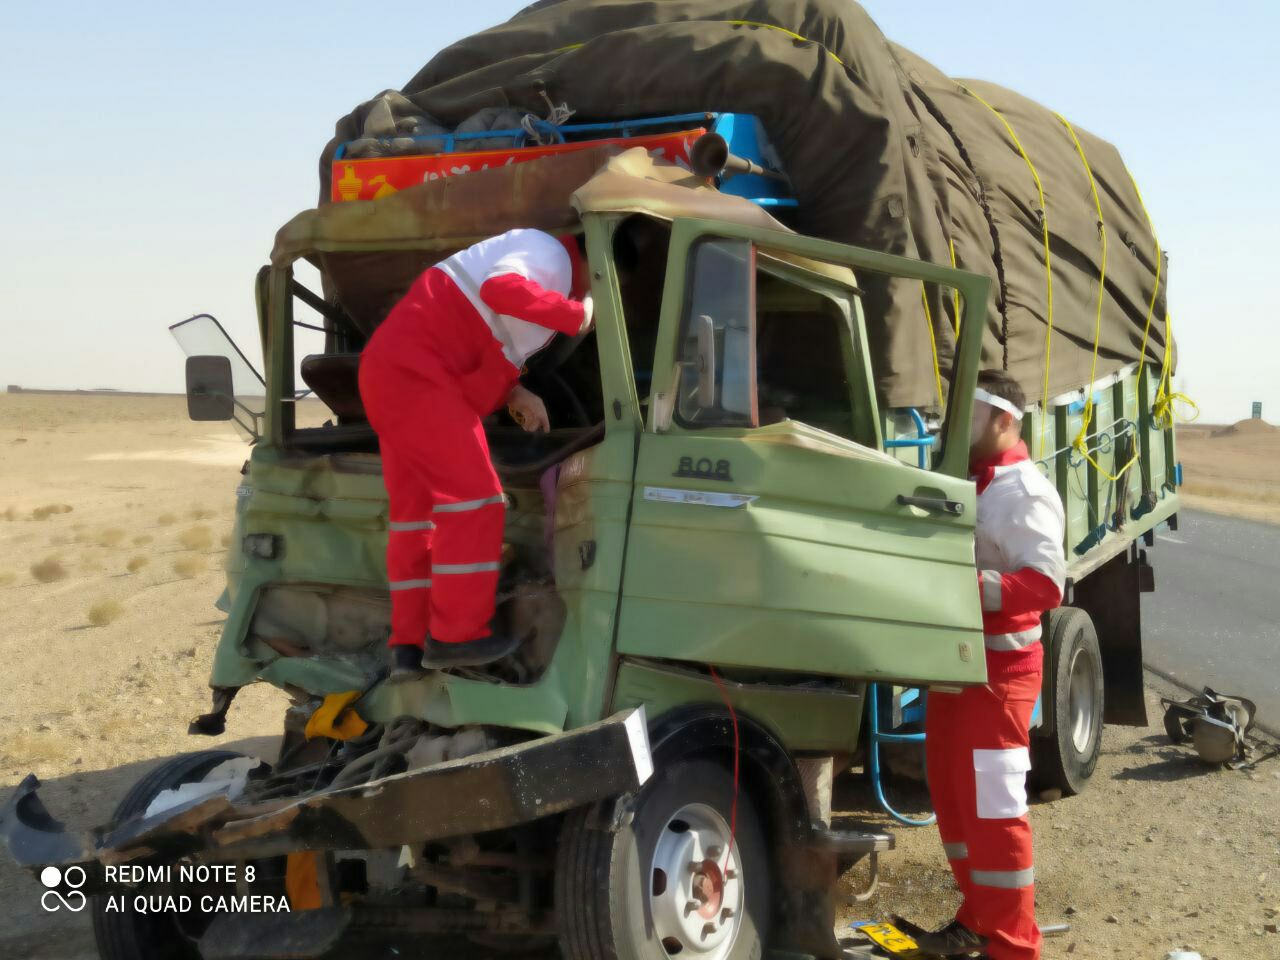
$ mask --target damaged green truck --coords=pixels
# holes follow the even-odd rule
[[[893,847],[891,835],[832,829],[829,780],[860,754],[867,683],[931,686],[983,683],[986,670],[973,562],[974,488],[966,476],[971,399],[985,331],[989,280],[973,273],[794,234],[755,205],[634,149],[592,148],[372,200],[308,210],[283,227],[257,285],[266,398],[244,387],[248,364],[208,316],[174,329],[188,349],[189,407],[196,419],[239,419],[257,435],[239,487],[222,637],[213,660],[214,709],[192,731],[217,734],[237,689],[264,680],[290,695],[278,757],[269,764],[214,750],[175,758],[149,774],[124,801],[116,822],[93,833],[67,832],[43,809],[30,776],[3,810],[3,837],[26,866],[83,867],[98,898],[95,926],[102,958],[355,956],[352,945],[469,942],[489,951],[559,945],[567,958],[758,957],[764,948],[835,958],[838,876]],[[361,341],[411,277],[461,245],[519,224],[585,232],[598,322],[592,334],[559,342],[531,363],[526,380],[546,398],[555,430],[527,435],[502,412],[485,424],[508,503],[500,611],[534,630],[520,652],[488,669],[441,672],[402,686],[380,682],[390,609],[384,566],[387,511],[375,436],[361,415],[355,373]],[[1050,617],[1040,756],[1063,787],[1079,786],[1093,765],[1103,715],[1118,723],[1144,720],[1138,598],[1151,573],[1136,543],[1177,511],[1171,433],[1152,424],[1152,377],[1134,369],[1096,389],[1099,431],[1130,427],[1102,444],[1112,470],[1125,462],[1124,442],[1141,444],[1141,464],[1110,490],[1090,466],[1082,490],[1062,482],[1069,513],[1108,518],[1099,536],[1088,523],[1072,527],[1068,605]],[[880,408],[870,358],[864,286],[886,275],[920,282],[956,299],[963,321],[945,409],[924,467],[902,412]],[[289,896],[289,914],[106,913],[106,864],[226,863],[253,868],[254,882],[211,886],[232,893]],[[329,695],[352,691],[365,730],[317,736],[311,720]],[[325,332],[325,352],[298,359],[294,340],[312,318]],[[1055,449],[1070,443],[1073,413],[1067,403],[1048,411]],[[320,270],[330,296],[306,289],[294,273],[304,260]],[[1040,408],[1026,418],[1031,440],[1044,423]]]

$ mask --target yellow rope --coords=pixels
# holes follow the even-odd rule
[[[1171,316],[1167,309],[1164,320],[1165,330],[1165,351],[1152,412],[1153,425],[1163,430],[1172,428],[1177,417],[1176,404],[1182,403],[1192,407],[1193,415],[1182,419],[1190,423],[1199,417],[1200,409],[1197,403],[1187,395],[1170,389],[1171,383],[1173,343],[1171,329]],[[1156,231],[1135,178],[1129,173],[1141,208],[1155,241],[1156,271],[1156,280],[1148,310],[1143,335],[1140,368],[1140,374],[1146,374],[1146,349],[1161,277],[1163,257]]]
[[[1034,164],[1024,148],[1014,129],[1001,113],[984,99],[961,82],[958,87],[987,108],[1003,125],[1031,173],[1039,196],[1046,275],[1046,320],[1045,357],[1042,396],[1042,424],[1039,455],[1043,459],[1049,418],[1048,411],[1051,348],[1051,340],[1053,328],[1053,291],[1048,210],[1042,183]]]
[[[958,288],[953,288],[953,307],[955,327],[955,335],[957,343],[957,350],[960,337],[961,327],[960,294]],[[954,240],[949,237],[949,245],[951,264],[953,269],[957,269],[957,263]]]
[[[1146,206],[1140,190],[1132,173],[1126,170],[1129,175],[1141,208],[1153,238],[1155,250],[1155,281],[1145,321],[1139,369],[1140,377],[1145,374],[1146,360],[1146,352],[1150,329],[1161,280],[1163,255],[1157,233]],[[1167,338],[1167,316],[1166,318],[1166,340]],[[1166,342],[1166,354],[1169,346]]]
[[[818,41],[814,41],[790,30],[773,24],[763,22],[744,20],[731,20],[725,22],[731,25],[766,28],[778,31],[798,41],[806,43],[814,43],[821,47],[832,59],[843,67],[845,63],[835,54]]]
[[[1094,411],[1093,386],[1097,379],[1097,366],[1105,288],[1105,281],[1108,256],[1108,240],[1104,216],[1094,176],[1085,151],[1073,127],[1067,119],[1060,114],[1055,114],[1069,133],[1083,165],[1088,180],[1098,219],[1101,248],[1101,259],[1095,319],[1095,331],[1088,391],[1080,429],[1071,446],[1100,473],[1110,481],[1115,482],[1138,461],[1137,444],[1130,459],[1114,476],[1109,473],[1091,456],[1088,448],[1087,437]]]
[[[921,293],[932,352],[933,367],[939,404],[939,411],[942,412],[944,408],[944,395],[936,339],[932,322],[931,310],[929,305],[925,283],[921,281]]]
[[[1165,357],[1162,366],[1161,377],[1158,383],[1157,394],[1152,407],[1152,417],[1154,425],[1159,429],[1166,430],[1173,427],[1177,413],[1175,404],[1184,403],[1194,410],[1190,417],[1182,417],[1183,422],[1192,422],[1199,418],[1200,409],[1197,403],[1184,393],[1170,390],[1172,355],[1171,315],[1166,313],[1165,323],[1166,337]]]

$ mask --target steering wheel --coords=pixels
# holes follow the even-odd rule
[[[593,422],[578,396],[559,374],[559,370],[579,348],[593,330],[571,336],[558,334],[551,344],[532,358],[528,368],[529,374],[536,383],[554,388],[566,397],[574,426],[583,427],[593,426]]]

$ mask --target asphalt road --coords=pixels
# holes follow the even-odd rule
[[[1180,528],[1176,533],[1161,529],[1148,556],[1155,569],[1156,593],[1143,596],[1144,656],[1148,666],[1198,690],[1207,685],[1220,692],[1243,695],[1258,703],[1259,721],[1274,730],[1280,727],[1280,526],[1234,519],[1183,509],[1179,514]]]

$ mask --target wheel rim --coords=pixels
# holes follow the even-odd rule
[[[1073,652],[1069,668],[1068,704],[1070,720],[1071,741],[1077,753],[1086,754],[1090,750],[1095,733],[1096,721],[1095,714],[1097,703],[1097,676],[1094,662],[1083,649],[1077,649]]]
[[[703,960],[721,960],[731,953],[742,922],[744,886],[736,849],[732,847],[729,826],[716,810],[704,804],[689,804],[676,811],[663,827],[656,844],[649,874],[651,905],[655,932],[668,955],[695,956]]]

